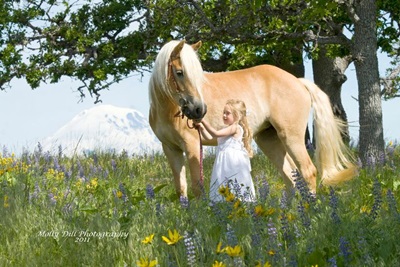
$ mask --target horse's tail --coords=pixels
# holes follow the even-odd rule
[[[352,179],[357,173],[357,168],[355,164],[349,148],[343,141],[341,134],[344,126],[344,122],[334,116],[328,96],[315,84],[308,80],[300,78],[300,82],[307,88],[311,95],[313,111],[314,133],[316,144],[315,157],[317,170],[320,174],[322,184],[329,185],[334,185]]]

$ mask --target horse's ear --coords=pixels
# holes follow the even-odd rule
[[[201,46],[202,45],[202,41],[198,41],[197,43],[191,45],[194,51],[198,51],[198,50]]]
[[[179,55],[185,43],[185,40],[180,41],[179,43],[173,50],[170,57],[172,58],[170,59],[174,59],[178,57],[179,57]]]

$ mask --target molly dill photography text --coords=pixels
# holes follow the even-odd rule
[[[120,232],[108,231],[90,231],[86,230],[72,231],[58,231],[52,230],[50,231],[39,231],[37,235],[38,237],[47,238],[74,238],[75,242],[79,243],[80,242],[88,242],[93,238],[97,239],[110,238],[116,238],[125,239],[130,235],[126,232],[118,231]]]

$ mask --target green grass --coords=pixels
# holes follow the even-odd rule
[[[400,262],[400,218],[398,206],[400,199],[400,150],[396,147],[387,158],[387,164],[381,167],[361,169],[357,178],[337,188],[320,187],[316,199],[309,196],[299,182],[292,201],[285,202],[284,186],[276,171],[264,156],[257,154],[252,160],[253,177],[259,194],[257,203],[251,204],[236,201],[210,206],[206,197],[198,199],[189,196],[188,205],[176,196],[171,172],[164,155],[129,156],[125,154],[96,153],[72,158],[44,153],[40,148],[16,158],[5,151],[0,157],[0,266],[151,266],[157,261],[157,266],[398,266]],[[204,159],[205,182],[207,191],[213,160],[212,155]],[[178,232],[177,240],[168,245],[162,237],[169,238],[169,230]],[[152,235],[153,239],[147,244],[141,241]]]

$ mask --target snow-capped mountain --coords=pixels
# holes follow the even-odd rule
[[[161,151],[161,144],[155,136],[151,129],[147,120],[141,113],[133,109],[117,107],[110,105],[100,105],[83,111],[62,127],[51,136],[45,139],[42,144],[43,148],[50,151],[57,151],[60,144],[66,155],[91,151],[114,151],[118,154],[124,150],[131,154],[140,154]]]

